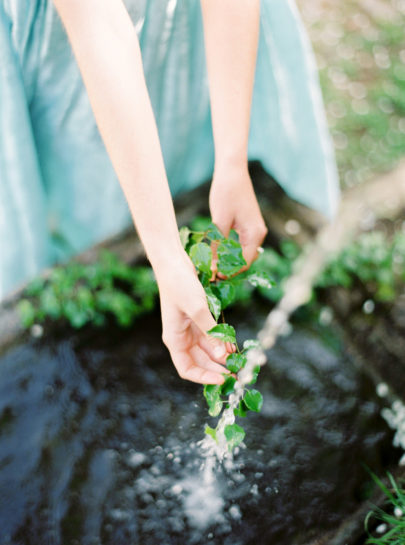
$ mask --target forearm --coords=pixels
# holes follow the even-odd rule
[[[181,248],[173,206],[164,166],[156,125],[145,82],[139,45],[133,25],[121,1],[97,0],[53,0],[65,26],[85,84],[98,127],[129,205],[137,229],[151,263],[155,268],[162,261],[170,260],[170,255]]]
[[[210,91],[213,129],[215,146],[215,170],[229,169],[229,165],[246,168],[251,104],[259,34],[260,0],[201,0],[204,25],[205,44]]]

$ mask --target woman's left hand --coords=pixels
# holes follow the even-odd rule
[[[224,235],[227,236],[232,228],[238,233],[243,252],[247,265],[243,270],[249,267],[258,256],[258,249],[262,244],[267,233],[267,229],[260,210],[249,173],[247,167],[229,168],[222,170],[217,169],[214,173],[209,196],[209,203],[212,220]]]

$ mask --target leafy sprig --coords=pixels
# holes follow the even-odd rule
[[[221,385],[205,385],[203,391],[208,407],[208,412],[211,417],[218,417],[224,408],[229,408],[229,396],[233,395],[239,385],[238,375],[245,367],[247,363],[247,351],[258,347],[258,340],[246,340],[241,351],[238,345],[235,330],[231,325],[224,322],[223,310],[233,302],[241,283],[248,283],[254,287],[259,287],[269,289],[275,284],[265,271],[246,271],[239,273],[246,265],[238,235],[233,229],[227,238],[221,233],[215,224],[209,223],[204,225],[203,229],[194,231],[186,227],[181,227],[180,234],[183,245],[195,266],[205,291],[209,308],[216,321],[221,317],[222,321],[208,331],[208,334],[226,343],[232,343],[237,350],[229,354],[226,360],[226,367],[231,375],[225,375],[225,382]],[[234,415],[238,417],[245,417],[249,411],[260,412],[263,402],[263,397],[257,389],[242,387],[241,398],[238,405],[234,410]],[[229,451],[242,442],[245,436],[244,428],[235,423],[225,425],[223,431]],[[218,424],[215,429],[207,425],[204,432],[218,443]],[[213,247],[217,256],[216,271],[222,275],[213,279]],[[255,383],[261,367],[258,365],[253,368],[251,384]]]
[[[152,270],[148,267],[130,267],[109,251],[104,251],[97,262],[87,265],[74,262],[53,269],[47,279],[37,278],[27,286],[24,292],[25,296],[18,305],[23,325],[28,328],[35,323],[42,323],[45,319],[58,320],[65,320],[75,328],[80,328],[90,323],[97,326],[105,324],[108,317],[114,317],[118,325],[125,327],[130,326],[137,317],[154,308],[157,292],[157,287]]]

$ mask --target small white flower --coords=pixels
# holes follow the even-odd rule
[[[387,526],[384,522],[383,524],[381,524],[376,528],[376,532],[379,534],[384,534],[387,530]]]
[[[404,513],[402,509],[398,507],[395,507],[394,512],[395,517],[400,518],[404,515]]]

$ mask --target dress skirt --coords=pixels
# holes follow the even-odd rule
[[[85,89],[62,24],[50,0],[0,0],[0,298],[39,273],[42,269],[120,231],[131,223],[129,210],[98,132]],[[331,218],[338,204],[339,184],[333,148],[327,125],[313,52],[294,0],[262,0],[259,43],[251,117],[249,144],[249,159],[258,160],[291,197]],[[213,172],[214,154],[200,0],[126,0],[126,4],[140,41],[147,84],[158,127],[168,178],[173,195],[186,191],[209,179]]]

